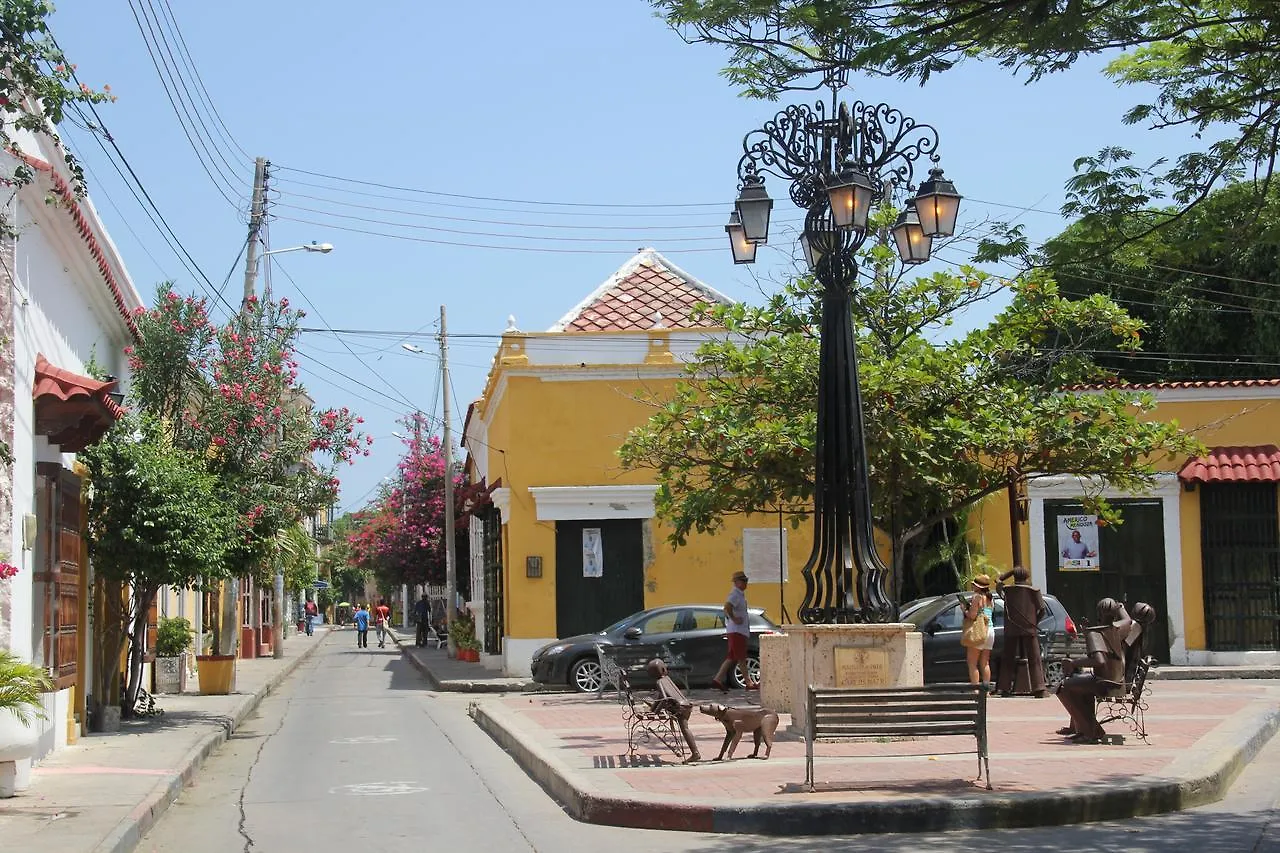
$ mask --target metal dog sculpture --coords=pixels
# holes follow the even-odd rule
[[[752,732],[754,740],[754,752],[748,757],[766,760],[770,757],[775,732],[779,723],[779,716],[775,711],[758,707],[730,708],[718,703],[699,705],[700,712],[713,717],[724,725],[726,733],[720,752],[715,760],[722,760],[727,752],[731,760],[744,732]],[[765,746],[765,756],[758,755],[762,741]]]

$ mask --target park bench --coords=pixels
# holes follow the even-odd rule
[[[1083,635],[1079,633],[1070,635],[1065,632],[1041,632],[1040,637],[1041,654],[1047,689],[1054,692],[1065,676],[1063,666],[1064,660],[1085,657],[1087,653]]]
[[[597,691],[597,698],[602,697],[605,687],[610,684],[621,694],[623,676],[629,676],[644,670],[649,661],[658,658],[665,662],[672,677],[681,681],[685,689],[689,689],[689,673],[691,668],[683,659],[676,657],[665,644],[639,643],[630,643],[618,645],[604,645],[597,642],[595,646],[600,668],[600,681]]]
[[[978,763],[978,780],[982,779],[985,770],[987,790],[991,790],[986,723],[986,691],[975,684],[937,684],[919,687],[858,689],[809,686],[807,698],[806,745],[806,788],[814,791],[814,746],[818,740],[885,739],[954,736],[971,736],[975,738]]]
[[[1145,743],[1149,743],[1145,725],[1145,712],[1148,708],[1148,695],[1147,678],[1154,659],[1147,655],[1138,662],[1133,678],[1128,688],[1122,692],[1100,697],[1098,701],[1097,714],[1100,725],[1118,721],[1126,723],[1132,733]]]
[[[665,698],[659,699],[646,699],[635,695],[626,671],[622,671],[619,677],[618,695],[623,708],[624,724],[627,730],[628,754],[633,759],[641,744],[652,741],[659,743],[683,760],[686,754],[686,746],[679,725],[679,713],[673,700]]]

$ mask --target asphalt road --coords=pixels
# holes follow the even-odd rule
[[[1046,829],[919,835],[787,838],[654,832],[587,825],[572,820],[468,719],[466,694],[435,694],[393,647],[356,650],[353,632],[335,632],[203,768],[196,780],[143,840],[137,849],[162,853],[266,853],[388,850],[473,851],[559,853],[627,853],[643,851],[706,851],[710,853],[794,853],[801,851],[1059,851],[1063,853],[1168,851],[1280,853],[1280,737],[1267,746],[1220,804],[1159,818]]]

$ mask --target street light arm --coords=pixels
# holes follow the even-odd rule
[[[334,249],[333,245],[329,243],[314,243],[285,248],[268,250],[261,253],[260,257],[265,257],[270,255],[298,251],[305,251],[315,253],[328,254]]]

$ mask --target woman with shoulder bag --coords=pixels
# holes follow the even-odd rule
[[[990,674],[990,657],[995,637],[993,618],[993,600],[991,592],[991,581],[988,575],[980,574],[971,581],[972,597],[964,614],[961,642],[965,648],[970,684],[981,685],[990,692],[994,690]]]

